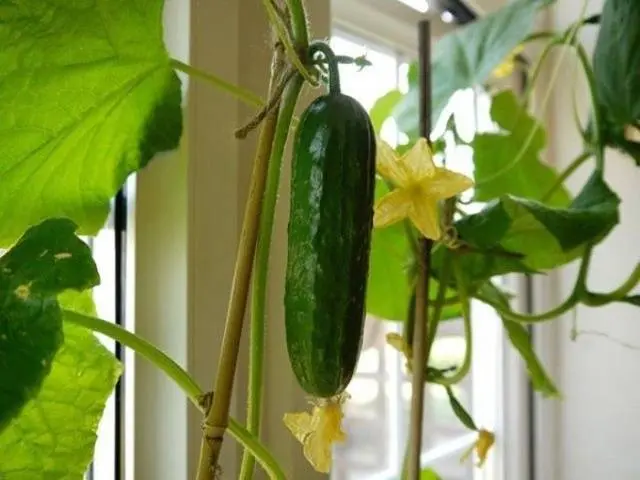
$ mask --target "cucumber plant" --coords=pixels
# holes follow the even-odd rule
[[[503,319],[504,331],[525,362],[534,386],[542,395],[555,396],[560,392],[535,354],[523,324],[550,321],[580,305],[600,307],[616,301],[638,306],[640,298],[632,293],[640,279],[637,261],[626,281],[607,292],[594,292],[586,283],[592,251],[617,226],[620,199],[604,179],[605,147],[617,148],[639,163],[640,85],[635,51],[640,45],[640,4],[634,0],[607,0],[602,15],[579,19],[563,32],[533,32],[536,15],[553,1],[515,0],[499,10],[438,40],[433,57],[433,117],[437,119],[456,90],[486,84],[492,96],[491,116],[501,132],[477,134],[469,144],[474,154],[474,200],[485,203],[480,212],[467,213],[458,195],[471,184],[433,163],[432,152],[418,131],[418,85],[415,65],[409,71],[409,92],[390,92],[367,114],[357,102],[339,93],[338,62],[367,66],[366,60],[334,54],[326,43],[309,39],[308,19],[303,0],[262,0],[275,36],[268,102],[169,56],[162,39],[163,0],[121,0],[46,2],[31,0],[0,0],[0,247],[9,249],[0,259],[0,478],[8,480],[31,478],[81,478],[92,458],[98,421],[122,368],[94,337],[94,332],[105,334],[149,360],[177,384],[204,415],[198,480],[213,479],[226,432],[245,448],[240,478],[253,478],[255,459],[272,479],[285,479],[284,470],[259,438],[267,269],[280,172],[301,88],[329,88],[301,115],[295,135],[285,318],[289,356],[301,388],[318,399],[311,413],[288,414],[284,421],[302,444],[305,456],[321,472],[331,468],[331,443],[345,439],[341,427],[343,395],[357,362],[365,313],[404,323],[404,334],[389,340],[407,356],[409,370],[426,370],[425,382],[442,385],[460,422],[479,434],[475,450],[481,462],[494,442],[493,433],[479,428],[451,389],[470,371],[472,346],[469,301],[474,298],[494,308]],[[176,148],[182,133],[181,86],[177,72],[201,78],[243,101],[262,108],[251,123],[237,132],[239,139],[259,127],[259,137],[215,384],[209,393],[169,357],[138,335],[97,318],[90,293],[100,280],[89,250],[77,235],[94,235],[105,222],[111,199],[131,174],[144,168],[158,153]],[[587,78],[591,99],[589,125],[577,125],[585,146],[565,172],[558,173],[540,159],[546,142],[544,128],[528,111],[529,98],[548,53],[560,47],[577,58]],[[548,272],[575,260],[581,263],[574,289],[560,305],[544,313],[525,314],[512,310],[508,296],[491,279],[510,273],[533,275]],[[246,425],[229,417],[229,404],[251,280],[251,367]],[[467,346],[464,362],[451,371],[434,368],[428,361],[440,321],[463,317]],[[531,82],[523,98],[510,90],[492,91],[491,75],[512,70],[502,61],[519,61],[515,53],[532,41],[546,45],[529,74]],[[383,121],[392,116],[409,142],[394,149],[375,138]],[[592,175],[573,199],[564,183],[578,167],[593,159]],[[592,62],[577,37],[582,28],[600,28]],[[431,237],[429,264],[421,260],[422,237]],[[408,461],[406,474],[414,480],[420,474]],[[420,451],[419,439],[409,444],[410,452]],[[425,471],[422,478],[438,478],[434,471]],[[457,138],[454,121],[447,128]]]

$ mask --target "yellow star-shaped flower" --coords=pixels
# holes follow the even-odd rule
[[[401,157],[384,141],[378,141],[377,158],[377,170],[380,175],[394,184],[395,188],[376,202],[374,213],[374,227],[382,228],[408,218],[425,237],[434,240],[440,240],[441,230],[438,211],[438,201],[446,199],[462,193],[473,185],[473,181],[464,175],[436,166],[433,161],[432,154],[426,139],[420,138],[411,150]]]
[[[412,349],[403,336],[399,334],[391,332],[386,335],[386,343],[399,352],[405,356],[406,362],[406,367],[408,372],[412,374]]]
[[[307,460],[315,470],[321,473],[330,473],[332,461],[332,445],[336,442],[342,442],[347,438],[342,429],[342,420],[343,416],[342,407],[345,397],[339,397],[334,399],[320,400],[314,406],[312,412],[288,413],[284,415],[284,423],[291,432],[303,446],[303,452]]]
[[[475,450],[478,458],[477,467],[482,467],[486,460],[487,456],[495,441],[495,434],[485,429],[480,429],[478,432],[478,438],[474,444],[461,458],[461,462],[464,462],[471,454]]]

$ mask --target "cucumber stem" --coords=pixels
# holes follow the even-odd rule
[[[230,405],[244,320],[261,215],[261,206],[265,188],[268,167],[277,121],[279,109],[274,109],[267,117],[261,127],[251,180],[249,195],[247,200],[234,272],[217,373],[215,381],[213,404],[205,416],[197,480],[213,480],[219,458],[224,436],[228,423]],[[272,93],[277,80],[282,73],[284,66],[281,49],[275,49],[271,77],[270,94]]]
[[[265,313],[267,294],[268,269],[271,241],[283,156],[294,111],[304,80],[302,76],[296,75],[286,88],[284,92],[267,175],[266,187],[263,200],[259,234],[254,265],[251,318],[248,398],[247,409],[247,431],[260,438],[261,413],[263,396]],[[239,478],[250,480],[253,476],[255,462],[252,453],[245,449],[243,456]]]
[[[317,53],[321,53],[325,58],[328,66],[329,74],[329,92],[332,94],[340,94],[341,92],[339,66],[338,59],[329,45],[321,41],[314,41],[309,48],[309,54],[312,60],[316,52]]]

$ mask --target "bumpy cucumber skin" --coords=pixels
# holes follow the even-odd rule
[[[367,113],[355,99],[341,94],[328,94],[315,100],[302,115],[296,135],[292,168],[290,216],[288,230],[288,255],[285,288],[285,318],[287,347],[291,365],[300,386],[309,394],[318,398],[328,398],[342,393],[353,376],[361,348],[365,314],[365,300],[370,251],[375,183],[375,165],[376,147],[375,134]]]

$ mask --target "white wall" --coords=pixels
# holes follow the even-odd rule
[[[637,453],[640,440],[640,353],[598,336],[584,335],[575,342],[570,340],[572,315],[567,315],[557,323],[538,328],[540,343],[564,396],[564,401],[543,401],[536,413],[541,432],[537,442],[538,461],[536,478],[540,480],[598,480],[605,478],[620,480],[634,480],[640,478],[640,460]],[[590,288],[597,291],[612,291],[628,276],[640,258],[640,224],[636,213],[640,200],[640,171],[631,160],[613,151],[607,151],[606,181],[622,198],[621,223],[603,244],[596,249],[588,281]],[[562,169],[580,152],[581,142],[573,125],[571,97],[574,93],[583,115],[589,106],[589,98],[581,72],[574,81],[573,73],[576,63],[567,52],[547,109],[550,137],[549,156]],[[640,347],[640,308],[617,304],[603,309],[579,308],[577,312],[578,329],[598,331]],[[550,279],[538,282],[539,307],[555,305],[570,293],[578,266],[572,265]],[[550,26],[563,29],[579,15],[582,0],[560,0],[549,16]],[[583,185],[590,171],[584,167],[568,182],[575,193]],[[580,37],[590,53],[595,43],[597,29],[589,26]],[[590,13],[600,12],[604,1],[591,0],[588,9]],[[542,80],[538,100],[547,87],[547,82]]]

